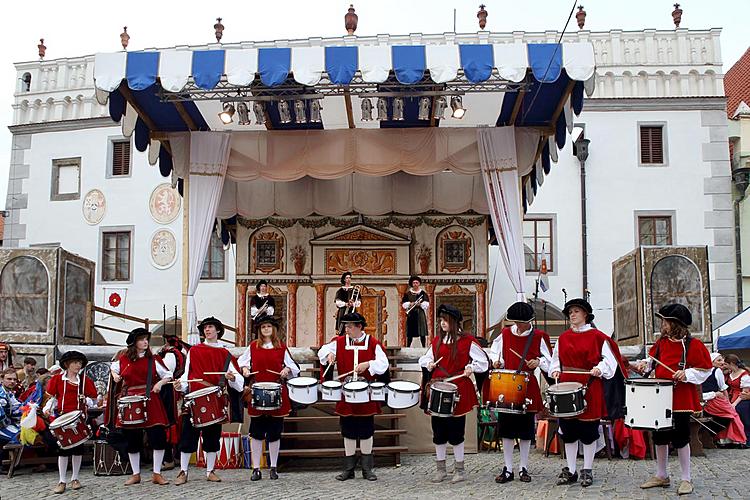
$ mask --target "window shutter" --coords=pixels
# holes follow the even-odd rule
[[[663,143],[663,126],[642,126],[640,129],[640,138],[641,164],[664,164]]]
[[[113,143],[112,176],[122,176],[129,175],[130,161],[130,141],[117,141]]]

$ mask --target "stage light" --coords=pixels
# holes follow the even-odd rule
[[[294,101],[295,121],[297,123],[307,123],[306,108],[305,101],[299,99]]]
[[[230,103],[223,103],[223,110],[218,115],[222,123],[226,125],[233,122],[233,117],[235,113],[235,107]]]
[[[361,101],[361,115],[362,113],[361,121],[372,121],[373,117],[372,115],[373,109],[372,102],[370,98],[363,98]]]
[[[260,125],[264,125],[266,120],[265,111],[265,106],[263,102],[259,101],[255,101],[253,104],[253,111],[255,115],[256,124]]]
[[[377,103],[377,115],[379,121],[388,121],[387,99],[383,97],[379,97]]]
[[[280,100],[278,104],[278,109],[280,118],[280,122],[284,124],[291,122],[291,116],[288,102],[284,100]]]
[[[403,98],[399,97],[395,97],[393,100],[393,120],[400,121],[404,120],[404,105]]]
[[[465,114],[466,110],[463,108],[461,96],[452,96],[451,101],[452,117],[458,119],[462,119]]]
[[[237,104],[238,124],[241,125],[249,125],[250,123],[248,112],[248,107],[246,103],[242,102]]]
[[[433,112],[433,117],[436,119],[443,119],[445,111],[447,107],[447,99],[443,96],[439,96],[436,100]]]
[[[310,122],[315,123],[321,123],[321,112],[322,108],[321,103],[321,99],[312,99],[310,105]]]
[[[418,120],[429,120],[430,116],[430,98],[426,97],[421,97],[419,101],[419,105]]]

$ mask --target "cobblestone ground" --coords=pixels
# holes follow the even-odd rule
[[[81,476],[84,488],[76,492],[69,490],[55,498],[147,499],[217,498],[234,499],[243,497],[268,499],[283,498],[369,499],[486,498],[609,498],[646,499],[677,498],[676,489],[679,478],[679,466],[675,457],[670,457],[671,488],[643,491],[637,486],[653,473],[654,461],[614,460],[597,459],[594,466],[595,483],[585,490],[579,486],[557,487],[553,482],[564,462],[558,457],[544,458],[540,453],[532,452],[530,470],[532,483],[515,482],[500,485],[493,482],[502,460],[501,453],[486,453],[466,456],[466,468],[470,475],[468,483],[432,485],[429,481],[434,469],[433,457],[428,455],[403,455],[401,467],[380,467],[376,469],[379,481],[365,482],[358,473],[357,479],[344,482],[335,481],[335,471],[296,472],[288,467],[280,473],[280,481],[269,481],[265,470],[263,480],[251,484],[249,469],[218,471],[223,481],[219,483],[206,483],[204,469],[191,469],[190,481],[184,486],[157,486],[149,482],[127,487],[123,485],[125,477],[94,477],[90,467],[84,466]],[[750,467],[750,450],[706,450],[707,457],[693,458],[693,476],[696,493],[688,498],[750,498],[746,480]],[[24,468],[12,479],[0,478],[0,498],[20,500],[53,497],[51,491],[58,479],[56,468],[50,472],[32,474],[29,468]],[[176,476],[176,470],[164,473],[170,481]],[[150,478],[150,474],[143,474],[143,479]],[[453,459],[449,456],[449,470]]]

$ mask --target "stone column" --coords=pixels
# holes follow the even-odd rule
[[[486,321],[486,303],[485,296],[487,287],[486,283],[476,283],[477,322],[477,337],[485,337]]]
[[[427,294],[430,305],[427,312],[427,329],[429,341],[431,343],[434,337],[435,313],[437,305],[435,301],[435,293],[434,295],[436,284],[425,284],[424,287]]]
[[[403,296],[406,292],[409,286],[408,284],[398,284],[396,285],[398,297],[397,303],[398,311],[398,346],[406,346],[407,339],[406,338],[406,318],[407,318],[405,310],[401,306],[401,300]]]
[[[247,327],[246,323],[247,313],[247,294],[248,284],[245,282],[237,282],[236,285],[237,302],[236,317],[236,325],[237,331],[236,346],[247,346]]]
[[[315,284],[314,286],[316,293],[316,342],[317,346],[322,346],[325,341],[325,310],[326,312],[325,303],[325,294],[327,286],[324,284]]]
[[[288,295],[288,303],[287,326],[287,345],[291,347],[297,347],[297,341],[296,336],[297,332],[296,317],[297,299],[298,283],[290,283],[287,285]]]

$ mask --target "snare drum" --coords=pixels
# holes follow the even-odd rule
[[[390,408],[397,409],[405,409],[418,405],[420,399],[421,387],[417,384],[413,382],[404,380],[391,381],[387,386],[387,404]]]
[[[207,387],[191,392],[184,396],[184,404],[190,413],[192,425],[197,428],[203,427],[217,423],[224,422],[227,418],[227,403],[222,388],[215,386]]]
[[[342,397],[342,387],[343,385],[340,381],[324,381],[320,388],[321,396],[322,400],[327,401],[341,401]]]
[[[428,413],[433,416],[444,417],[452,417],[454,409],[460,398],[457,385],[452,383],[439,381],[430,384],[429,388]]]
[[[385,383],[381,382],[371,382],[369,385],[370,396],[370,400],[375,401],[379,401],[383,402],[386,401],[386,394]]]
[[[626,386],[625,403],[625,425],[632,428],[650,430],[658,430],[667,429],[673,427],[672,414],[672,408],[674,383],[670,380],[664,379],[629,379],[624,381]]]
[[[316,403],[318,398],[318,380],[311,377],[296,377],[288,380],[287,387],[290,399],[298,403],[307,405]]]
[[[124,426],[141,424],[147,422],[147,408],[148,400],[145,396],[137,395],[133,395],[131,396],[124,396],[119,398],[117,404],[119,419],[119,423]]]
[[[364,380],[356,380],[344,384],[343,389],[344,398],[347,403],[366,403],[370,401],[369,392],[369,383]]]
[[[91,436],[91,431],[89,427],[86,423],[86,414],[81,411],[78,410],[66,413],[56,418],[49,426],[50,431],[57,439],[60,448],[65,449],[72,448],[88,440]]]
[[[577,382],[561,382],[551,386],[549,386],[545,394],[545,405],[549,410],[551,415],[557,417],[571,417],[579,415],[585,412],[587,404],[585,398],[586,388],[581,384]]]
[[[252,385],[252,397],[251,404],[254,409],[264,411],[270,411],[280,409],[282,405],[282,388],[281,384],[273,382],[257,382]]]
[[[489,377],[489,393],[487,403],[488,406],[493,408],[500,412],[520,414],[526,413],[527,406],[531,404],[531,400],[527,398],[527,390],[529,382],[529,375],[525,372],[517,372],[514,370],[491,370]]]

